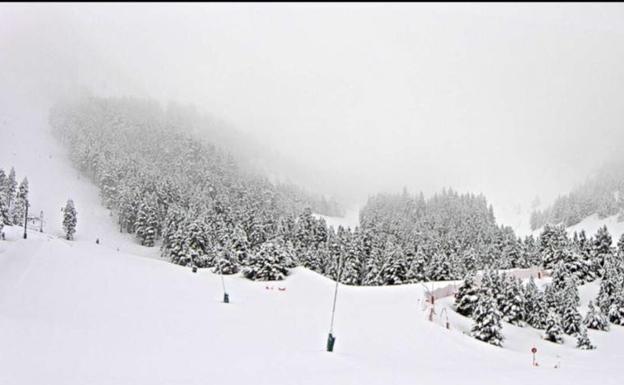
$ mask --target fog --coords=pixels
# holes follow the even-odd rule
[[[501,221],[512,224],[519,208],[525,210],[536,195],[545,203],[570,189],[606,160],[619,156],[624,138],[624,65],[624,7],[620,4],[393,4],[349,4],[61,5],[0,5],[0,85],[4,98],[31,103],[33,110],[57,98],[85,90],[96,95],[130,95],[191,104],[239,131],[265,151],[273,171],[318,192],[332,194],[351,205],[378,191],[423,190],[427,195],[446,187],[487,195]]]

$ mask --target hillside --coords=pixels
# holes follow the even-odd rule
[[[451,330],[427,320],[422,301],[424,288],[420,285],[378,288],[340,287],[335,326],[336,348],[333,353],[324,352],[334,286],[331,281],[300,267],[285,282],[250,282],[237,276],[225,278],[231,304],[221,304],[222,295],[220,277],[203,270],[194,275],[187,268],[111,250],[88,241],[68,242],[50,235],[33,232],[28,240],[22,240],[15,228],[8,228],[8,241],[0,243],[0,338],[4,343],[0,351],[0,383],[17,385],[30,384],[203,384],[207,382],[223,384],[247,383],[260,384],[435,384],[446,383],[481,384],[486,383],[619,384],[619,363],[623,357],[624,329],[615,325],[610,333],[590,331],[591,337],[600,348],[595,351],[578,351],[570,339],[562,346],[540,340],[538,331],[505,325],[504,332],[507,337],[504,348],[493,347],[463,334],[471,322],[449,310]],[[591,284],[581,288],[583,306],[595,294],[598,286]],[[531,367],[530,347],[537,345],[539,368]],[[441,301],[438,306],[446,306],[449,301]],[[552,368],[559,361],[561,369]]]
[[[602,220],[608,217],[616,216],[618,223],[624,221],[624,174],[624,162],[612,162],[604,165],[588,177],[586,181],[569,192],[558,197],[550,206],[540,210],[535,210],[531,215],[530,222],[531,228],[535,230],[547,224],[562,224],[568,227],[576,225],[593,215]]]

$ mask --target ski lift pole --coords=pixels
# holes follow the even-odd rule
[[[229,296],[226,290],[223,273],[222,270],[222,265],[223,264],[219,263],[219,272],[221,277],[221,281],[224,295],[223,302],[225,303],[229,303]]]
[[[25,207],[24,226],[24,230],[23,239],[27,239],[27,231],[28,213],[29,203],[27,199],[24,199],[25,203]]]
[[[338,288],[342,270],[342,253],[339,258],[339,267],[336,281],[333,301],[330,328],[327,341],[327,352],[333,352],[333,348],[335,343],[335,337],[333,334],[333,329],[335,316],[335,312],[337,299]]]

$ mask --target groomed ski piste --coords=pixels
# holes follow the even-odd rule
[[[46,221],[43,234],[33,227],[24,241],[22,228],[5,227],[6,240],[0,242],[0,385],[45,385],[300,384],[602,384],[621,384],[621,363],[624,359],[624,327],[612,326],[610,332],[588,331],[597,351],[576,350],[574,337],[566,336],[562,346],[541,339],[542,331],[503,324],[505,340],[501,349],[468,336],[472,321],[452,311],[452,297],[436,301],[434,321],[429,321],[431,307],[425,302],[426,291],[450,284],[445,282],[383,287],[359,287],[339,286],[334,329],[336,344],[332,353],[326,351],[335,282],[303,268],[295,268],[284,282],[253,282],[236,275],[223,278],[231,303],[224,304],[221,277],[203,269],[193,274],[189,268],[172,264],[158,257],[158,248],[144,248],[126,234],[119,234],[112,216],[100,205],[97,189],[70,167],[64,152],[47,134],[44,117],[6,108],[0,122],[6,139],[0,146],[0,161],[3,167],[15,166],[20,177],[28,176],[34,213],[44,209]],[[68,197],[74,198],[78,212],[76,241],[62,239],[60,208]],[[598,282],[580,287],[582,315],[598,290]],[[6,151],[25,141],[29,139],[26,150]],[[537,367],[532,366],[532,347],[537,348]]]

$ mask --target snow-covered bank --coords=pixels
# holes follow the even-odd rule
[[[249,282],[237,276],[224,279],[232,302],[223,305],[220,278],[204,270],[194,274],[186,268],[113,250],[88,241],[69,242],[49,235],[32,232],[28,240],[21,240],[19,228],[7,228],[7,240],[0,243],[0,383],[5,384],[220,384],[429,384],[450,383],[477,384],[571,384],[618,384],[619,363],[623,358],[624,329],[616,326],[610,333],[590,332],[599,350],[590,352],[574,349],[571,338],[562,346],[542,341],[537,330],[505,325],[505,347],[500,349],[478,341],[464,334],[471,322],[447,309],[451,322],[450,330],[427,320],[427,310],[422,301],[424,287],[420,285],[385,287],[340,287],[335,329],[337,340],[334,354],[324,351],[330,316],[333,282],[303,268],[297,268],[285,282]],[[531,367],[529,349],[534,345],[538,347],[539,368]],[[595,294],[595,287],[590,285],[581,291],[584,303]],[[557,360],[562,362],[562,369],[552,369]],[[440,302],[440,306],[448,305],[449,299]]]

